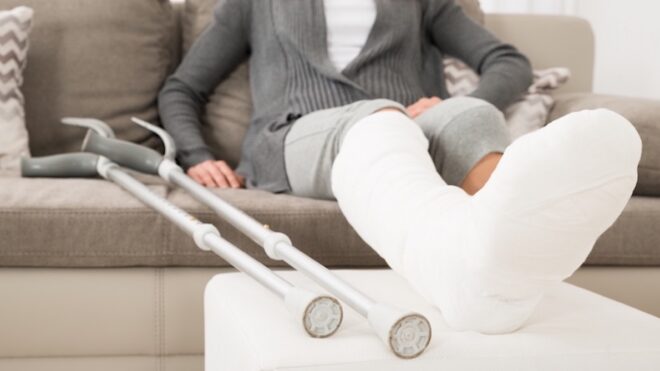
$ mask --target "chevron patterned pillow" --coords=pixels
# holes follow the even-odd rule
[[[24,99],[20,90],[23,80],[22,73],[27,63],[28,38],[32,25],[33,10],[27,7],[21,6],[7,11],[0,11],[0,173],[9,174],[14,174],[18,172],[18,167],[21,156],[29,156],[28,141],[28,135],[25,126]]]
[[[542,127],[546,124],[550,110],[554,105],[554,100],[550,94],[551,91],[564,84],[570,76],[570,71],[566,68],[552,68],[543,70],[534,70],[534,82],[523,97],[505,110],[505,116],[512,140]],[[452,57],[448,57],[443,60],[447,90],[451,96],[468,95],[477,88],[479,81],[479,76],[468,66],[458,59]]]

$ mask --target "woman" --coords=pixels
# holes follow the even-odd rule
[[[422,294],[439,307],[452,327],[492,333],[508,332],[519,328],[533,311],[547,286],[571,275],[585,259],[597,237],[618,217],[633,189],[641,150],[638,134],[626,120],[611,111],[599,110],[570,115],[510,144],[501,112],[531,84],[530,62],[513,47],[502,43],[468,18],[452,0],[221,0],[215,8],[213,21],[191,48],[178,70],[167,81],[159,96],[159,107],[165,128],[173,135],[180,150],[179,160],[192,178],[210,187],[239,187],[245,179],[246,187],[337,200],[344,215],[363,239]],[[254,113],[242,149],[242,160],[235,172],[219,159],[213,159],[200,134],[200,113],[210,92],[249,54]],[[469,97],[449,99],[443,82],[441,57],[445,53],[460,58],[481,74],[480,87]]]

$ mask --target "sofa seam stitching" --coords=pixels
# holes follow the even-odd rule
[[[159,358],[158,349],[158,331],[159,333],[158,325],[159,327],[158,320],[158,307],[157,303],[158,299],[158,269],[154,269],[153,273],[154,285],[153,313],[154,319],[154,331],[153,335],[154,343],[154,350],[156,361],[154,365],[156,371],[160,371],[159,368],[159,363],[158,356]]]
[[[165,272],[164,268],[159,268],[160,274],[160,322],[160,326],[161,330],[160,337],[160,350],[159,354],[160,366],[161,371],[165,371],[167,366],[165,362],[165,358],[163,357],[166,351],[166,322],[165,318],[166,314],[165,309]]]

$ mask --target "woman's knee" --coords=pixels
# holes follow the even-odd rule
[[[444,101],[418,116],[415,120],[422,128],[427,136],[432,138],[441,136],[441,133],[449,129],[452,131],[471,131],[483,127],[494,129],[503,132],[507,131],[504,115],[493,105],[486,101],[480,99],[469,97],[456,97]]]

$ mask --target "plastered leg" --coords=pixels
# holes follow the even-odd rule
[[[615,222],[629,200],[637,180],[637,168],[641,155],[641,139],[631,123],[617,113],[603,109],[572,113],[549,124],[540,130],[521,137],[507,149],[489,181],[472,199],[476,212],[474,223],[489,225],[498,221],[499,228],[489,235],[489,243],[502,246],[496,250],[506,257],[517,256],[522,264],[510,259],[496,263],[505,270],[533,274],[547,280],[563,280],[572,274],[586,258],[598,237]]]
[[[641,140],[632,125],[621,116],[606,110],[594,110],[569,115],[519,139],[507,148],[499,165],[484,188],[471,198],[458,188],[446,185],[437,174],[426,151],[426,144],[420,131],[404,115],[390,112],[377,113],[357,123],[348,133],[333,167],[333,191],[345,216],[363,238],[421,293],[439,307],[448,323],[455,328],[491,333],[509,332],[519,328],[534,310],[546,287],[567,277],[577,269],[589,253],[595,241],[616,219],[629,199],[636,180],[636,169],[641,153]]]
[[[465,193],[457,187],[448,187],[436,171],[433,163],[427,151],[428,141],[419,127],[405,115],[399,112],[378,112],[359,121],[349,130],[342,143],[340,151],[333,164],[332,175],[332,184],[333,192],[343,213],[362,238],[380,254],[394,270],[400,271],[404,244],[410,225],[429,200],[445,200],[449,203],[456,198],[465,199]]]

